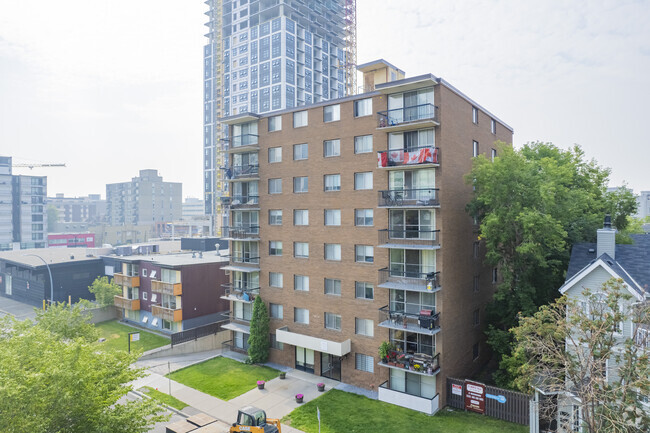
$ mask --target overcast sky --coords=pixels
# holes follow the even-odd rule
[[[105,192],[105,184],[130,180],[142,168],[157,168],[166,181],[183,182],[183,196],[202,197],[202,56],[207,6],[199,0],[0,0],[0,155],[14,156],[14,162],[64,162],[67,168],[15,169],[14,174],[48,175],[48,196],[62,191],[68,197]],[[612,169],[611,185],[627,182],[635,191],[650,190],[650,146],[641,128],[647,122],[650,86],[650,1],[572,1],[357,0],[359,64],[382,57],[407,72],[407,77],[430,72],[446,79],[515,129],[515,147],[532,140],[550,141],[564,148],[578,143],[589,157]]]

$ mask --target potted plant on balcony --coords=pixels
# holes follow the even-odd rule
[[[286,372],[282,371],[281,373],[280,371],[279,378],[284,380],[286,377]]]
[[[303,403],[303,396],[304,398],[303,394],[296,394],[295,397],[296,403]]]
[[[317,388],[319,392],[323,392],[325,388],[325,384],[323,383],[317,383]]]
[[[261,380],[259,380],[258,382],[257,380],[257,385],[258,389],[262,390],[263,388],[264,390],[265,381]]]
[[[379,347],[379,354],[380,358],[383,363],[387,363],[389,359],[388,358],[392,348],[390,343],[386,341],[383,341]]]

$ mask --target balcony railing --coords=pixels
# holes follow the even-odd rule
[[[115,295],[114,298],[114,303],[115,307],[123,309],[135,311],[140,310],[140,299],[130,299]]]
[[[440,312],[433,315],[414,314],[401,311],[396,311],[390,310],[388,305],[379,309],[379,326],[387,328],[403,330],[409,332],[429,334],[432,335],[438,332],[440,328],[440,324],[439,320]]]
[[[153,315],[170,322],[175,322],[182,321],[182,309],[178,308],[174,309],[167,308],[155,305],[151,305],[151,311]]]
[[[225,288],[224,291],[224,296],[221,297],[222,299],[239,301],[248,303],[253,302],[255,296],[258,294],[259,290],[255,291],[245,291],[237,289]]]
[[[139,287],[140,283],[139,276],[130,276],[120,273],[116,273],[113,275],[115,284],[127,287]]]
[[[430,120],[436,123],[439,123],[438,116],[438,107],[430,103],[388,110],[378,112],[379,118],[378,127],[382,128],[396,126],[401,124],[426,120]]]
[[[379,269],[379,284],[392,283],[402,289],[423,292],[433,292],[440,288],[440,272],[421,272],[422,268],[419,264],[410,265],[406,263],[405,268],[395,269],[385,268]]]
[[[439,353],[434,356],[421,353],[406,353],[395,351],[391,351],[385,363],[383,359],[380,365],[382,366],[409,371],[416,374],[431,376],[436,375],[440,370],[440,355]]]
[[[420,247],[435,247],[439,245],[439,234],[440,230],[424,230],[417,228],[410,228],[414,226],[393,226],[392,228],[379,230],[379,245],[385,245],[396,244],[405,246]]]
[[[259,252],[252,255],[249,253],[236,253],[229,256],[231,260],[231,262],[235,263],[254,264],[260,264],[260,257],[258,256]]]
[[[228,295],[232,294],[236,296],[240,296],[245,293],[249,295],[255,295],[259,294],[260,286],[258,285],[247,284],[237,283],[226,283],[221,285],[225,290],[226,294]]]
[[[439,207],[439,202],[438,195],[439,189],[435,188],[419,188],[416,189],[383,190],[379,192],[379,196],[378,207]]]
[[[401,149],[397,150],[397,149],[378,152],[378,167],[382,168],[401,167],[408,168],[420,165],[429,164],[440,165],[440,152],[439,148],[431,146],[426,146],[405,150]]]
[[[233,340],[228,340],[222,343],[222,349],[225,351],[230,351],[242,353],[248,354],[247,353],[248,346],[247,339],[244,339],[244,347],[242,348],[236,346],[233,342]]]
[[[182,295],[182,283],[174,283],[164,282],[156,280],[151,280],[151,288],[152,292],[155,292],[167,295],[178,296]]]
[[[239,317],[235,316],[231,310],[230,312],[226,313],[230,321],[235,321],[249,324],[251,320],[251,318],[246,319],[248,318]]]
[[[226,169],[226,178],[229,179],[252,178],[257,178],[259,175],[259,165],[255,164],[249,164],[245,165],[233,166]]]
[[[234,209],[239,208],[255,207],[259,206],[259,195],[245,195],[242,196],[221,197],[222,205],[229,206]]]
[[[249,146],[254,146],[258,145],[259,141],[258,142],[259,136],[254,134],[241,134],[243,135],[233,136],[228,138],[222,139],[223,145],[225,151],[236,149],[240,147]]]
[[[235,226],[226,226],[222,227],[222,233],[224,238],[243,239],[251,238],[255,237],[255,238],[259,237],[259,233],[260,225],[237,225]]]

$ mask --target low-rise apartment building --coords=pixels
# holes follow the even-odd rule
[[[432,414],[445,404],[445,380],[447,376],[467,377],[488,361],[482,324],[484,307],[494,293],[496,272],[482,267],[482,253],[477,237],[477,228],[465,209],[473,190],[464,180],[477,154],[496,157],[495,141],[511,143],[513,130],[441,78],[428,74],[406,79],[399,69],[382,60],[359,66],[372,92],[264,115],[240,114],[223,120],[231,128],[224,146],[230,161],[225,174],[230,184],[230,196],[223,199],[230,210],[230,222],[223,235],[230,240],[230,279],[224,299],[230,300],[232,341],[234,350],[246,350],[253,299],[260,295],[269,308],[271,319],[271,361],[379,392],[378,399]],[[400,362],[383,363],[377,352],[382,342],[390,342]]]

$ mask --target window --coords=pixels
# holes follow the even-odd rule
[[[480,323],[480,311],[481,310],[477,309],[473,311],[473,318],[472,320],[473,326],[478,326]]]
[[[493,284],[497,283],[498,278],[498,274],[497,269],[496,267],[492,269],[492,282]]]
[[[479,256],[479,242],[474,242],[473,245],[473,258],[477,259]]]
[[[372,337],[374,336],[374,324],[372,320],[368,319],[355,318],[355,333],[358,335],[362,335]]]
[[[306,111],[299,111],[301,112],[297,112],[293,113],[293,124],[294,128],[303,127],[308,125],[308,112]]]
[[[491,132],[492,134],[496,134],[496,121],[493,119],[491,119]]]
[[[275,179],[269,179],[268,182],[268,190],[269,194],[278,194],[282,193],[282,179],[277,178]]]
[[[362,172],[360,173],[355,173],[355,190],[368,190],[373,189],[373,176],[372,172]]]
[[[309,310],[301,308],[294,308],[294,322],[298,323],[309,324]]]
[[[309,244],[306,242],[294,242],[294,257],[299,258],[308,258],[309,256]]]
[[[329,175],[325,175],[324,178],[324,190],[327,191],[340,191],[341,186],[340,179],[340,174],[331,174]]]
[[[326,226],[340,226],[341,224],[341,211],[337,209],[326,209],[325,211],[325,215],[324,222]]]
[[[298,275],[294,275],[294,290],[299,291],[309,291],[309,278],[308,276]]]
[[[294,225],[299,226],[304,226],[308,225],[308,210],[294,210]]]
[[[373,226],[373,217],[374,209],[355,209],[355,226]]]
[[[297,144],[293,146],[293,150],[294,160],[306,160],[308,157],[308,146],[305,142],[305,144]]]
[[[354,116],[359,117],[368,116],[372,114],[372,98],[368,98],[360,100],[354,102]]]
[[[472,120],[474,124],[478,124],[478,110],[476,107],[472,107]]]
[[[280,147],[271,147],[273,148],[269,148],[268,152],[269,158],[268,156],[269,162],[270,163],[278,163],[282,161],[282,148]]]
[[[269,132],[280,131],[282,128],[282,117],[280,116],[274,116],[269,118],[268,122],[268,130]]]
[[[325,328],[340,331],[341,329],[341,316],[336,314],[325,312]]]
[[[269,241],[269,255],[274,256],[281,256],[282,254],[282,241]]]
[[[493,148],[491,150],[491,160],[493,163],[497,155],[497,150]]]
[[[475,360],[479,358],[479,343],[475,343],[473,346],[472,350],[473,352],[473,360]]]
[[[325,244],[325,260],[341,261],[341,245],[339,244]]]
[[[283,275],[282,273],[274,272],[269,272],[269,285],[272,287],[282,288],[283,286]]]
[[[374,263],[374,253],[373,246],[363,245],[355,245],[355,261],[363,263]]]
[[[282,210],[269,210],[269,224],[272,225],[281,225],[282,223]]]
[[[473,157],[477,157],[479,154],[479,144],[477,141],[473,141]]]
[[[147,299],[148,301],[148,292],[144,291],[142,293],[142,299],[146,301]]]
[[[143,277],[147,277],[147,269],[143,269],[141,270],[142,274]]]
[[[355,297],[359,299],[367,299],[371,300],[374,299],[374,287],[371,283],[363,282],[355,282]]]
[[[294,187],[294,193],[304,193],[308,192],[308,177],[304,176],[305,177],[294,177],[293,181]]]
[[[340,156],[340,142],[339,138],[334,140],[328,140],[324,141],[324,155],[325,157],[329,157]]]
[[[325,122],[329,122],[336,121],[340,120],[340,106],[341,105],[337,104],[335,105],[327,106],[323,108],[323,121]]]
[[[281,350],[285,349],[282,342],[278,342],[277,339],[276,334],[270,334],[270,347],[274,349]]]
[[[341,296],[341,280],[335,279],[331,279],[325,278],[324,283],[324,290],[325,294]]]
[[[374,373],[374,360],[372,356],[364,355],[365,354],[355,353],[355,369],[371,373]]]
[[[364,136],[359,136],[355,137],[354,144],[354,150],[355,154],[366,153],[372,152],[373,148],[373,135],[366,135]]]
[[[478,292],[479,290],[479,276],[474,276],[473,279],[473,290],[474,292]]]
[[[269,306],[270,313],[270,317],[274,319],[283,319],[283,305],[270,303]]]

